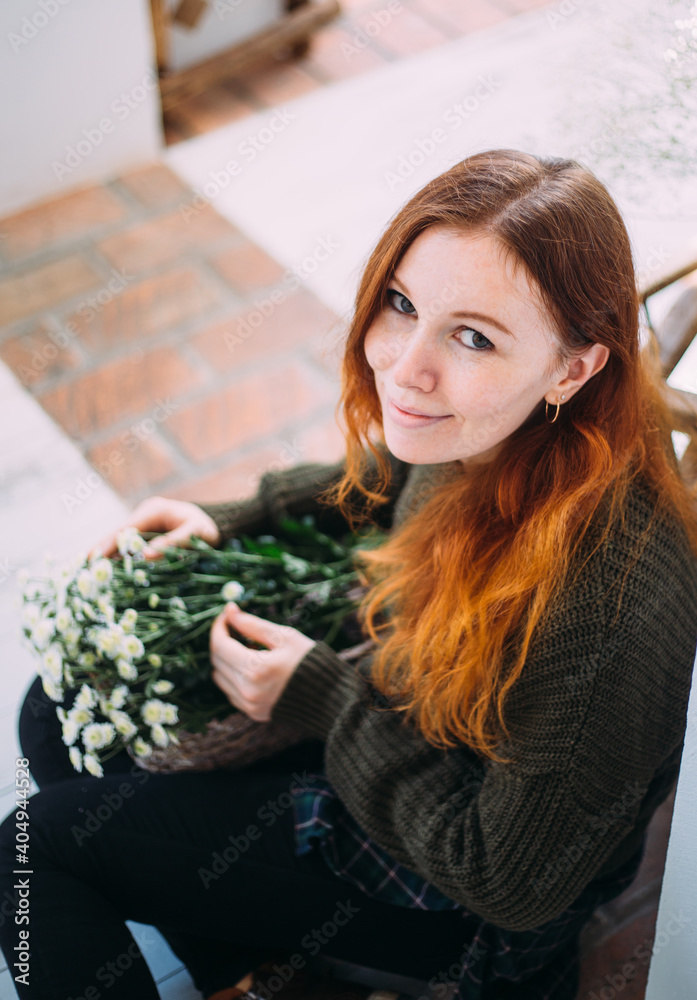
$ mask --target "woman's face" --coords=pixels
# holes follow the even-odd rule
[[[524,422],[546,395],[553,405],[564,391],[564,376],[569,368],[562,365],[557,354],[559,347],[550,317],[523,270],[506,263],[499,244],[487,235],[454,232],[443,227],[432,227],[421,233],[403,256],[388,287],[387,302],[367,332],[364,344],[366,358],[373,372],[382,409],[385,444],[396,457],[413,465],[454,461],[486,460],[494,455],[498,445]],[[394,406],[417,411],[425,416],[410,416]]]

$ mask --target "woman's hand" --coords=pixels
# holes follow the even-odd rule
[[[130,517],[123,525],[106,536],[90,551],[90,557],[100,552],[104,556],[109,557],[117,553],[116,535],[122,528],[130,526],[137,528],[139,532],[158,532],[158,536],[150,540],[144,552],[147,558],[159,558],[163,549],[169,546],[189,547],[189,539],[191,535],[197,536],[215,547],[219,545],[221,540],[220,533],[213,519],[194,503],[157,496],[152,496],[141,502],[132,512]]]
[[[238,608],[233,602],[214,620],[210,635],[210,657],[213,667],[212,679],[233,705],[255,721],[263,722],[271,720],[272,710],[294,671],[306,654],[316,643],[292,627],[273,623]],[[243,635],[270,648],[261,650],[248,648],[229,634],[228,625],[232,626]]]

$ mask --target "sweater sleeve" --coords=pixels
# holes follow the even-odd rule
[[[309,514],[315,514],[318,529],[335,538],[351,529],[338,508],[318,501],[319,495],[343,476],[345,468],[345,458],[335,463],[304,463],[284,469],[267,471],[261,478],[256,493],[251,497],[214,504],[198,504],[215,522],[221,534],[221,542],[241,533],[252,535],[274,533],[283,517],[299,517]],[[381,527],[389,528],[394,507],[410,466],[394,457],[385,446],[378,444],[378,448],[383,451],[390,463],[391,479],[387,503],[374,509],[373,520]],[[376,476],[377,463],[371,451],[366,449],[368,464],[367,477]]]
[[[445,751],[429,744],[403,714],[370,705],[368,680],[321,642],[306,654],[275,707],[273,718],[285,719],[326,740],[325,771],[344,804],[369,835],[403,865],[427,879],[449,897],[501,928],[522,931],[536,928],[568,909],[634,827],[657,770],[680,749],[684,733],[697,627],[697,587],[694,564],[674,547],[668,571],[675,582],[669,593],[649,559],[637,566],[628,589],[626,611],[617,622],[599,600],[607,581],[598,558],[579,588],[566,595],[552,626],[536,643],[509,705],[511,764],[484,761],[465,746]]]

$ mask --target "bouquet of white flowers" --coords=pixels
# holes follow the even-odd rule
[[[270,724],[254,723],[236,709],[212,680],[209,653],[209,627],[229,600],[264,618],[299,628],[308,636],[344,651],[363,638],[354,615],[365,581],[354,565],[354,550],[379,542],[381,533],[374,530],[339,541],[320,533],[311,514],[301,520],[283,519],[278,536],[236,537],[219,550],[194,537],[189,548],[168,548],[159,560],[146,560],[143,552],[148,540],[134,528],[125,528],[116,538],[121,559],[79,557],[73,563],[24,580],[22,619],[25,640],[38,658],[38,669],[46,695],[58,703],[65,699],[67,690],[78,689],[71,708],[56,707],[73,768],[102,776],[102,762],[125,747],[137,762],[151,769],[178,769],[170,761],[180,755],[179,766],[192,766],[191,750],[205,745],[206,733],[221,734],[221,723],[237,713],[237,732],[269,729]],[[281,727],[268,752],[304,738]],[[213,758],[198,766],[198,770],[217,766]],[[187,757],[177,750],[183,741],[189,749]]]

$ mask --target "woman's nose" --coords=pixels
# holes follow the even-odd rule
[[[437,377],[437,353],[433,334],[426,327],[412,329],[408,335],[402,340],[398,356],[394,362],[392,369],[392,376],[396,384],[401,387],[417,386],[427,391],[432,389]]]

